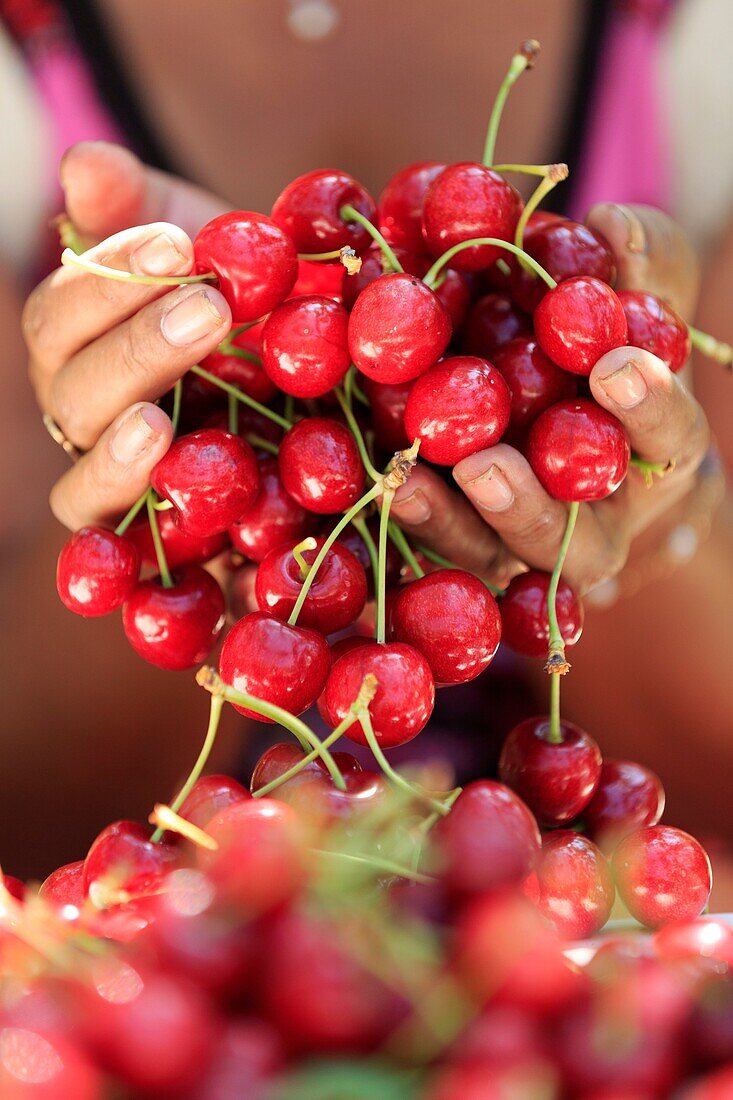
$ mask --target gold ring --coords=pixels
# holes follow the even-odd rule
[[[43,423],[51,438],[59,445],[60,445],[71,461],[75,462],[82,456],[82,452],[71,443],[58,425],[48,414],[43,414]]]

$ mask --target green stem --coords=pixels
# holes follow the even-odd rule
[[[238,401],[234,395],[228,393],[227,397],[228,407],[228,429],[231,434],[237,435],[239,426],[238,405]]]
[[[376,586],[376,580],[378,573],[378,552],[372,536],[365,519],[361,515],[356,517],[351,521],[353,526],[358,532],[365,544],[372,568],[372,576]]]
[[[362,226],[379,246],[394,272],[402,273],[404,270],[393,250],[379,230],[362,214],[350,204],[345,204],[340,211],[340,217],[347,222],[356,222]]]
[[[279,455],[279,447],[272,442],[254,433],[245,433],[245,439],[256,449],[263,450],[275,456]]]
[[[434,563],[444,568],[453,569],[462,569],[457,564],[445,558],[431,549],[422,544],[418,544],[417,549],[420,554]],[[480,577],[478,577],[489,591],[494,595],[503,595],[505,590],[500,587],[489,582]]]
[[[79,267],[92,274],[107,278],[113,281],[119,281],[132,284],[158,286],[176,286],[209,282],[215,282],[217,278],[214,271],[192,276],[149,276],[112,268],[98,263],[88,258],[86,254],[78,256],[69,247],[62,252],[61,259],[61,265]]]
[[[411,797],[416,798],[428,804],[434,812],[444,817],[448,810],[444,804],[412,784],[397,772],[388,762],[375,735],[369,711],[365,710],[359,717],[361,727],[368,745],[380,767],[389,780]]]
[[[579,510],[579,502],[572,502],[569,506],[566,527],[549,584],[547,602],[549,629],[549,638],[548,659],[545,667],[555,681],[568,671],[570,666],[566,660],[564,640],[558,623],[556,603],[558,587],[563,567],[575,527]],[[561,739],[559,719],[559,687],[555,687],[551,696],[551,712],[549,740],[553,743],[559,743]]]
[[[719,341],[714,337],[697,329],[692,326],[688,326],[689,333],[692,346],[702,354],[731,369],[733,365],[733,347],[729,344]]]
[[[286,771],[252,793],[253,798],[265,797],[280,786],[296,776],[319,756],[318,750],[313,749],[300,760]],[[332,732],[329,736],[322,741],[322,749],[329,749],[357,719],[357,715],[350,713]]]
[[[232,328],[227,338],[230,343],[234,341],[239,336],[253,327],[261,323],[262,318],[257,320],[239,325]]]
[[[516,227],[514,242],[518,247],[522,249],[525,229],[531,216],[545,197],[553,190],[557,183],[567,178],[568,173],[567,166],[563,164],[548,165],[546,173],[525,205],[523,209]],[[520,258],[520,262],[527,271],[526,262]]]
[[[241,348],[232,344],[230,338],[226,338],[217,348],[217,352],[224,355],[245,360],[259,366],[262,365],[261,357],[255,353],[247,349]]]
[[[513,164],[503,164],[493,165],[494,170],[498,172],[509,173],[518,173],[541,177],[546,175],[552,166],[548,164],[540,165]]]
[[[508,70],[497,93],[491,113],[486,136],[483,157],[483,164],[490,168],[494,159],[496,141],[503,110],[510,90],[521,74],[533,63],[539,48],[539,44],[533,41],[524,43],[520,51],[512,57]]]
[[[661,479],[673,471],[675,464],[674,460],[656,463],[641,459],[638,455],[632,454],[629,465],[639,470],[643,477],[647,488],[652,488],[655,476]]]
[[[391,539],[406,563],[410,568],[417,579],[423,577],[425,573],[418,561],[404,533],[401,529],[394,521],[390,520],[388,527],[388,532]]]
[[[218,730],[221,714],[225,699],[219,695],[211,695],[209,721],[204,741],[198,757],[186,781],[173,801],[170,805],[171,810],[177,813],[202,773],[215,742]],[[151,837],[151,841],[158,842],[161,838],[165,830],[157,828]]]
[[[426,875],[387,859],[379,857],[360,855],[339,851],[323,849],[310,849],[315,855],[331,857],[352,862],[370,867],[409,880],[426,885],[434,884],[436,880],[430,876]]]
[[[382,497],[380,511],[378,562],[378,572],[375,578],[376,606],[376,628],[375,639],[378,644],[384,644],[386,637],[386,566],[389,514],[394,496],[394,490],[385,490]]]
[[[532,271],[543,279],[550,289],[554,289],[558,284],[538,262],[522,249],[511,243],[494,237],[480,237],[461,242],[451,247],[439,258],[434,263],[423,279],[426,285],[432,288],[440,272],[450,261],[456,255],[467,248],[483,245],[492,245],[509,251],[524,261]]]
[[[302,582],[306,580],[310,569],[310,567],[304,556],[303,551],[315,549],[317,542],[312,536],[308,536],[293,547],[292,553],[298,565]]]
[[[154,506],[155,502],[154,492],[151,487],[146,496],[148,516],[161,582],[163,587],[169,589],[174,586],[170,571],[167,562]]]
[[[115,529],[115,534],[122,536],[127,530],[146,503],[149,492],[147,488],[144,493],[139,497],[131,507]]]
[[[71,250],[76,256],[80,256],[85,250],[80,238],[72,221],[66,214],[61,214],[55,219],[55,223],[62,246]]]
[[[156,500],[153,505],[156,513],[161,512],[172,510],[175,506],[172,502],[166,499],[161,500]]]
[[[285,418],[289,420],[291,423],[294,422],[295,414],[295,402],[292,394],[285,394],[284,411]]]
[[[561,681],[562,677],[559,675],[552,675],[550,685],[550,730],[548,739],[551,743],[558,744],[562,742],[560,722],[560,695]]]
[[[354,437],[362,462],[369,477],[374,482],[381,481],[382,476],[372,463],[359,425],[341,388],[337,386],[333,391],[345,416],[348,425]]]
[[[171,418],[173,434],[174,438],[178,430],[180,419],[182,400],[182,380],[178,378],[173,390],[173,405]]]
[[[286,431],[293,426],[291,422],[244,393],[239,387],[226,382],[198,365],[190,368],[191,372],[204,379],[222,390],[274,422]]]

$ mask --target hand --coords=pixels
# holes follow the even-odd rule
[[[660,359],[638,348],[624,347],[603,355],[589,376],[594,399],[624,423],[634,452],[645,461],[664,464],[674,461],[674,470],[648,488],[638,470],[631,468],[624,484],[611,497],[594,505],[582,505],[563,573],[579,592],[587,591],[620,571],[626,561],[631,541],[690,491],[710,438],[704,412],[679,377],[671,373]],[[391,513],[410,536],[455,563],[503,586],[526,566],[551,571],[566,526],[567,506],[547,495],[522,454],[502,443],[462,460],[452,472],[462,494],[451,491],[431,469],[418,465],[408,483],[396,493]],[[693,312],[698,286],[698,264],[681,231],[667,216],[652,208],[604,205],[593,208],[587,222],[607,238],[617,258],[619,288],[647,289],[670,302],[684,316]]]
[[[73,445],[87,452],[53,487],[50,504],[57,518],[69,528],[106,522],[124,512],[146,488],[151,470],[169,447],[173,432],[168,416],[152,402],[171,388],[186,371],[215,348],[231,329],[231,312],[221,293],[210,286],[190,285],[175,289],[119,283],[91,275],[77,268],[59,268],[32,293],[23,312],[23,328],[30,355],[30,375],[41,408],[53,418]],[[157,275],[185,275],[191,272],[194,253],[189,235],[228,206],[187,183],[146,168],[125,149],[103,143],[83,143],[67,152],[60,169],[68,215],[90,250],[89,257],[116,268]]]

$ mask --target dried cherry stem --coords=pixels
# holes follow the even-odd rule
[[[221,715],[225,700],[222,695],[212,694],[210,701],[210,711],[208,724],[203,744],[195,763],[185,782],[174,799],[170,804],[170,809],[173,813],[177,813],[200,776],[207,762],[216,739],[218,731]],[[162,837],[166,829],[160,825],[151,836],[152,842],[158,842]]]
[[[733,370],[733,347],[729,344],[718,340],[714,337],[697,329],[692,326],[688,326],[689,333],[692,345],[700,353]]]
[[[199,275],[183,276],[150,276],[112,268],[98,263],[90,259],[84,254],[78,256],[71,248],[67,247],[61,254],[61,264],[65,266],[74,266],[79,267],[92,274],[109,279],[133,284],[157,286],[176,286],[206,282],[215,282],[217,278],[214,272],[207,272]]]
[[[372,568],[372,573],[375,583],[378,573],[378,552],[373,538],[366,522],[363,516],[359,515],[352,520],[352,525],[358,532],[365,544]]]
[[[322,760],[337,787],[341,790],[346,790],[344,779],[331,755],[322,742],[306,723],[296,716],[277,705],[238,690],[224,683],[217,671],[210,666],[203,666],[196,674],[196,682],[212,694],[221,696],[227,701],[267,718],[291,732],[301,744],[313,749]]]
[[[509,67],[495,98],[490,117],[486,136],[483,157],[483,164],[488,167],[492,166],[494,158],[496,141],[499,127],[505,104],[510,90],[521,74],[527,69],[532,67],[540,50],[540,44],[535,40],[528,40],[523,42],[518,51],[512,58]]]
[[[361,270],[362,260],[351,246],[346,245],[339,249],[321,253],[309,254],[298,254],[298,260],[308,262],[322,262],[337,259],[341,262],[349,276],[356,274]]]
[[[178,379],[173,388],[173,405],[171,417],[173,436],[175,437],[178,430],[180,419],[182,400],[182,379]]]
[[[376,606],[376,620],[375,639],[378,644],[384,644],[386,637],[386,567],[389,514],[396,490],[387,489],[383,494],[380,507],[379,541],[378,554],[378,570],[375,580]]]
[[[203,378],[237,400],[258,412],[275,423],[286,431],[292,426],[292,422],[244,393],[240,388],[221,379],[198,365],[190,368],[191,373]]]
[[[548,589],[547,604],[549,627],[549,641],[548,656],[545,669],[552,677],[551,693],[550,742],[559,743],[561,739],[559,717],[559,678],[570,670],[570,666],[565,657],[565,645],[558,621],[556,604],[558,585],[577,520],[579,506],[579,502],[570,502],[566,526]]]
[[[638,470],[642,475],[647,488],[652,488],[655,476],[661,479],[672,472],[676,464],[674,458],[666,462],[655,463],[644,460],[636,455],[632,455],[630,459],[630,465]]]
[[[316,548],[317,544],[316,539],[309,535],[292,549],[292,554],[298,564],[302,581],[306,580],[311,568],[304,556],[303,552],[307,550],[312,550]]]
[[[394,272],[403,273],[404,270],[393,250],[380,231],[360,212],[350,204],[345,204],[339,211],[340,217],[346,222],[356,222],[364,228],[379,246],[385,258],[389,263]]]
[[[372,867],[376,870],[425,885],[431,885],[437,882],[434,878],[390,860],[379,857],[362,855],[333,850],[312,848],[311,850],[315,855],[335,858],[363,865]]]
[[[416,579],[423,577],[425,573],[415,555],[404,533],[398,525],[391,519],[388,524],[388,535],[408,566],[412,571]]]
[[[134,503],[114,530],[114,533],[120,536],[124,534],[142,509],[146,504],[148,497],[149,489],[146,489],[140,497]]]
[[[158,524],[155,508],[155,498],[154,491],[151,487],[146,494],[148,517],[151,534],[153,541],[160,578],[163,587],[169,589],[175,586],[167,562]]]
[[[569,173],[567,164],[559,163],[545,166],[546,170],[536,189],[525,204],[516,227],[514,242],[519,248],[523,248],[524,231],[531,216],[545,197],[551,192],[558,183],[567,179]],[[526,270],[530,270],[521,256],[519,262]]]
[[[420,543],[417,547],[420,554],[434,563],[444,568],[453,569],[462,569],[462,567],[432,550]],[[500,587],[489,582],[475,574],[471,574],[477,577],[493,595],[503,595],[506,591]]]
[[[383,476],[375,467],[371,461],[362,432],[348,401],[340,386],[336,386],[333,391],[347,421],[348,426],[354,437],[364,467],[371,480],[375,482],[381,481]]]
[[[359,720],[367,743],[378,764],[388,779],[409,796],[429,805],[432,811],[444,817],[449,811],[444,804],[407,780],[389,764],[380,746],[373,728],[369,711],[365,709]]]
[[[558,285],[555,279],[532,257],[521,248],[514,244],[498,238],[488,237],[480,237],[461,242],[451,247],[437,259],[423,278],[423,282],[432,289],[436,281],[438,275],[451,259],[466,248],[483,245],[492,245],[508,251],[522,259],[534,273],[543,279],[550,289],[554,289]]]

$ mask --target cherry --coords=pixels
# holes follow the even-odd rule
[[[314,523],[314,517],[288,494],[281,481],[277,457],[268,456],[259,460],[260,488],[255,500],[236,524],[228,529],[233,547],[252,561],[261,562],[269,552],[283,543],[299,541],[309,533]]]
[[[565,280],[543,297],[534,314],[534,327],[537,340],[545,353],[559,366],[575,374],[588,376],[597,362],[606,352],[627,344],[627,327],[623,306],[614,291],[605,283],[594,277],[579,276]]]
[[[258,362],[219,350],[218,350],[201,360],[201,367],[223,381],[236,386],[253,399],[263,404],[268,403],[276,394],[278,388]],[[261,337],[250,329],[236,335],[231,341],[233,347],[259,354]],[[204,378],[199,378],[202,386],[221,396],[221,388]]]
[[[26,893],[26,887],[24,882],[13,876],[0,873],[1,881],[6,891],[17,900],[22,901]]]
[[[267,375],[281,391],[299,398],[314,398],[324,395],[342,380],[351,363],[347,343],[348,314],[345,308],[330,298],[313,295],[288,300],[271,313],[264,326],[262,341],[262,362]]]
[[[333,264],[320,261],[310,262],[299,260],[298,267],[298,277],[291,293],[291,297],[298,297],[315,294],[325,296],[337,301],[341,300],[341,283],[344,270],[340,264]]]
[[[654,294],[636,290],[618,291],[626,319],[629,345],[643,349],[661,358],[672,372],[677,373],[682,369],[690,356],[691,346],[689,331],[685,322],[672,307]]]
[[[388,795],[387,783],[383,775],[372,771],[355,770],[351,764],[356,759],[345,753],[334,753],[334,758],[345,780],[346,790],[339,790],[330,779],[323,775],[314,782],[310,779],[310,790],[304,786],[301,790],[312,794],[315,801],[315,810],[326,814],[327,818],[334,819],[341,818],[352,823],[358,814],[373,810],[377,803],[384,800]],[[347,757],[348,770],[342,768],[340,758]]]
[[[367,596],[374,597],[374,581],[371,561],[367,547],[360,534],[355,527],[349,525],[338,537],[337,541],[349,550],[361,564],[365,572],[367,585]],[[390,539],[387,544],[385,567],[386,586],[388,590],[399,583],[402,567],[402,557]],[[376,547],[378,541],[379,518],[375,517],[366,522]]]
[[[641,827],[656,825],[664,812],[665,796],[661,782],[654,772],[635,762],[606,759],[603,764],[599,784],[593,797],[583,812],[583,819],[590,836],[605,850],[610,850],[627,834]]]
[[[616,278],[616,265],[614,256],[606,240],[598,233],[584,224],[564,219],[534,225],[531,234],[525,234],[524,248],[558,283],[577,276],[591,276],[613,286]],[[547,292],[547,286],[541,278],[525,270],[513,256],[510,264],[512,271],[510,282],[512,296],[522,309],[531,314]]]
[[[455,1065],[447,1063],[437,1070],[423,1095],[423,1100],[501,1100],[510,1098],[552,1096],[554,1092],[554,1073],[548,1063],[538,1058],[534,1060],[521,1060],[515,1065],[497,1067],[493,1057],[486,1060],[474,1060],[469,1063]]]
[[[174,585],[170,588],[163,587],[158,577],[141,583],[128,598],[123,607],[122,620],[126,636],[135,651],[143,658],[158,667],[170,670],[182,670],[194,667],[203,661],[212,648],[224,624],[225,616],[225,603],[222,591],[216,580],[200,566],[191,565],[181,568],[174,577]]]
[[[291,291],[298,273],[296,249],[292,241],[273,220],[257,212],[233,211],[218,216],[204,226],[194,240],[195,274],[214,270],[223,294],[230,306],[235,324],[249,323],[263,317],[283,301]]]
[[[232,434],[214,429],[202,429],[176,439],[164,456],[151,471],[151,483],[158,495],[172,502],[177,509],[179,522],[187,533],[194,536],[205,537],[225,530],[239,519],[255,499],[259,486],[259,472],[254,451],[244,440]]]
[[[610,869],[601,851],[589,839],[569,830],[560,830],[545,837],[536,872],[539,886],[538,909],[565,939],[579,939],[594,935],[604,926],[610,915],[615,895]]]
[[[527,657],[546,658],[548,650],[550,633],[547,606],[550,574],[536,570],[531,570],[513,578],[499,604],[502,623],[502,640],[513,651]],[[579,639],[582,632],[584,614],[582,602],[569,585],[561,578],[557,590],[556,611],[561,633],[566,646],[573,646]]]
[[[62,866],[53,871],[44,881],[39,888],[39,896],[56,908],[71,906],[80,910],[84,904],[86,897],[86,889],[84,883],[84,860],[79,860]]]
[[[381,247],[375,241],[361,257],[361,269],[353,275],[344,270],[341,285],[341,298],[346,309],[350,311],[362,291],[377,279],[391,272],[392,268]],[[409,274],[421,278],[427,273],[433,259],[422,251],[415,252],[395,245],[393,251],[404,271]]]
[[[101,1075],[86,1056],[67,1037],[63,1038],[53,1034],[43,1035],[40,1030],[4,1025],[0,1030],[0,1094],[7,1100],[92,1100],[102,1100],[105,1088]]]
[[[630,458],[630,444],[623,426],[618,419],[589,399],[579,398],[554,405],[541,414],[531,427],[526,454],[534,472],[548,493],[557,499],[565,501],[594,501],[602,499],[614,492],[625,478]]]
[[[417,649],[427,661],[437,684],[462,683],[472,679],[485,669],[496,654],[501,636],[501,620],[495,599],[483,583],[471,574],[459,569],[441,569],[428,574],[401,588],[392,611],[392,637]]]
[[[287,493],[304,508],[319,514],[331,514],[344,511],[356,503],[364,489],[365,474],[354,437],[347,427],[337,421],[320,417],[310,417],[296,423],[284,436],[278,456],[280,478]]]
[[[535,341],[525,336],[518,336],[505,345],[497,349],[493,356],[493,362],[506,381],[511,394],[510,427],[520,431],[528,429],[541,413],[557,402],[574,398],[577,392],[577,382],[575,378],[552,363]]]
[[[219,670],[224,682],[239,690],[284,708],[294,714],[299,714],[315,702],[324,687],[330,666],[330,655],[327,643],[321,634],[307,628],[293,627],[261,612],[254,612],[241,619],[232,629],[226,638],[221,653]],[[235,709],[246,716],[264,722],[271,720],[235,703]]]
[[[471,309],[461,333],[460,342],[461,349],[465,354],[474,355],[492,360],[497,351],[519,336],[531,337],[531,326],[527,317],[521,312],[508,295],[499,293],[490,293],[477,300]]]
[[[210,820],[222,810],[231,805],[249,798],[249,791],[231,777],[226,775],[211,774],[198,779],[179,808],[179,815],[199,828],[206,829]]]
[[[238,403],[237,414],[237,435],[244,437],[251,433],[278,447],[283,435],[283,429],[270,418],[242,403]],[[229,428],[229,417],[227,409],[218,409],[206,418],[203,426],[207,428],[214,428],[218,430],[228,432]],[[266,451],[260,451],[255,445],[255,449],[258,454],[270,454]]]
[[[497,172],[480,164],[467,162],[450,165],[430,184],[424,199],[423,216],[424,234],[430,252],[437,257],[456,244],[476,237],[491,237],[512,241],[522,205],[518,192]],[[451,263],[458,270],[477,271],[487,267],[505,253],[498,246],[482,245],[466,249],[456,255]]]
[[[499,777],[524,800],[542,825],[552,827],[569,823],[584,810],[598,786],[601,769],[601,753],[595,741],[586,733],[570,722],[560,721],[561,741],[557,743],[549,742],[549,720],[543,717],[524,720],[510,732],[503,745],[499,762]]]
[[[362,373],[379,382],[394,385],[416,378],[436,362],[445,350],[451,335],[451,325],[448,315],[434,292],[415,276],[402,273],[385,275],[368,285],[356,301],[349,317],[348,334],[349,350],[354,363]]]
[[[376,203],[361,184],[343,171],[324,169],[309,172],[296,178],[278,196],[272,209],[272,220],[292,238],[298,253],[315,254],[333,251],[348,245],[360,253],[372,242],[369,233],[358,223],[345,221],[340,215],[343,205],[351,205],[372,223],[376,216]]]
[[[157,512],[157,520],[167,565],[172,571],[189,564],[202,564],[221,554],[229,543],[226,532],[218,532],[212,535],[202,536],[191,535],[180,526],[176,519],[175,509]],[[157,568],[157,558],[148,516],[141,516],[133,522],[126,533],[126,537],[136,546],[142,563]]]
[[[451,890],[464,894],[479,894],[520,883],[534,867],[540,851],[540,833],[533,815],[524,803],[507,787],[491,780],[479,780],[467,784],[448,813],[435,827],[434,837],[441,876]]]
[[[87,894],[96,884],[123,891],[132,896],[154,893],[160,886],[165,876],[177,863],[178,855],[174,848],[165,842],[151,843],[149,829],[133,821],[118,821],[106,827],[93,842],[84,861],[83,876],[84,890]]]
[[[383,748],[390,748],[410,741],[424,728],[432,712],[434,703],[434,683],[429,666],[422,655],[411,646],[400,643],[379,644],[371,642],[352,649],[338,658],[329,673],[321,705],[321,713],[330,726],[334,727],[347,717],[367,674],[372,672],[378,683],[376,694],[368,707],[376,739]],[[358,720],[347,730],[346,737],[361,744],[367,743],[361,724]]]
[[[370,403],[371,423],[377,443],[386,450],[392,452],[404,449],[410,445],[404,423],[404,413],[408,397],[413,383],[409,381],[391,385],[380,382],[365,376],[362,381],[364,392]]]
[[[449,267],[444,267],[433,290],[448,316],[454,333],[457,333],[467,318],[473,299],[473,276],[468,273],[462,272]]]
[[[661,959],[710,958],[723,961],[730,967],[733,963],[733,930],[725,919],[698,917],[700,918],[666,924],[656,932],[653,938],[654,950]]]
[[[359,560],[344,546],[337,541],[328,551],[309,590],[299,616],[300,624],[328,634],[344,629],[356,620],[364,609],[367,595],[367,585],[365,572]],[[258,568],[254,593],[261,611],[266,611],[285,622],[293,611],[304,581],[300,565],[294,556],[291,543],[271,550]],[[312,565],[326,539],[315,539],[315,548],[301,552],[308,567]]]
[[[464,458],[498,442],[509,423],[511,398],[510,391],[499,371],[486,360],[470,356],[457,356],[444,360],[422,375],[412,386],[405,409],[405,426],[409,439],[421,439],[420,456],[428,461],[444,465],[454,465]]]
[[[728,1100],[733,1094],[733,1067],[724,1066],[700,1078],[698,1078],[692,1087],[684,1092],[684,1100]]]
[[[140,556],[134,543],[127,538],[100,527],[83,527],[72,535],[59,554],[56,578],[59,596],[68,609],[84,617],[95,617],[108,614],[122,606],[137,584],[140,565]]]
[[[266,750],[258,760],[252,773],[250,788],[253,793],[274,780],[279,778],[304,759],[304,754],[298,746],[288,742],[277,742]],[[317,757],[303,768],[297,775],[275,790],[272,797],[279,798],[282,790],[286,785],[315,777],[321,778],[328,774],[322,759]],[[343,776],[362,773],[361,766],[354,756],[345,752],[335,752],[331,754],[339,770]]]
[[[411,164],[399,170],[387,183],[379,198],[379,222],[382,232],[392,243],[417,252],[425,250],[422,228],[423,218],[423,207],[426,191],[434,179],[444,171],[446,165],[438,162],[427,161]]]
[[[669,826],[653,825],[632,832],[621,841],[613,854],[612,866],[618,892],[633,917],[646,926],[656,928],[671,922],[692,919],[700,915],[707,904],[712,887],[712,875],[709,858],[700,843],[683,831]]]
[[[266,1094],[271,1079],[283,1068],[284,1054],[282,1041],[276,1030],[265,1021],[259,1019],[238,1017],[227,1024],[217,1041],[216,1050],[204,1078],[197,1084],[195,1100],[239,1100],[243,1097],[253,1097]]]

